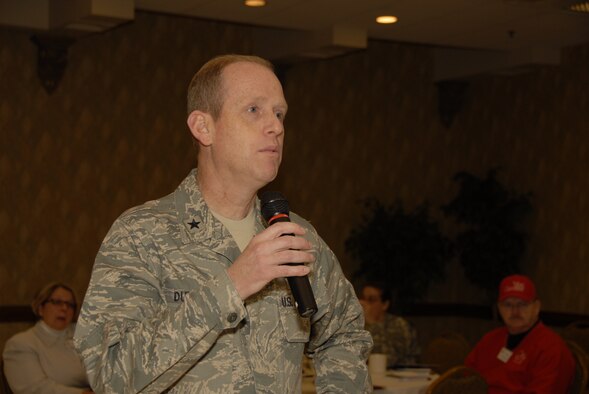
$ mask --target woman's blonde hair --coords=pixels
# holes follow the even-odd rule
[[[40,307],[46,303],[47,303],[54,291],[58,289],[58,288],[62,288],[70,292],[74,301],[75,306],[74,309],[74,313],[77,309],[77,303],[75,293],[70,286],[60,282],[51,282],[43,287],[36,295],[31,303],[32,310],[36,317],[41,318],[39,311]]]

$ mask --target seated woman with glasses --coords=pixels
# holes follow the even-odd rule
[[[73,346],[74,320],[77,305],[74,292],[71,288],[61,283],[50,283],[43,288],[34,299],[31,305],[34,313],[39,319],[35,326],[23,332],[16,334],[6,342],[3,353],[4,369],[7,380],[14,393],[59,393],[68,394],[93,393],[89,388],[88,381],[84,368]]]

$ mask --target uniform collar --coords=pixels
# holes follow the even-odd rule
[[[202,196],[202,193],[197,182],[197,169],[193,169],[178,187],[174,193],[174,201],[178,215],[179,220],[184,231],[183,242],[188,243],[195,242],[202,243],[213,249],[223,249],[237,246],[229,232],[222,224],[219,220],[215,218]],[[256,197],[254,209],[256,217],[256,227],[259,229],[263,228],[260,210],[260,201]]]

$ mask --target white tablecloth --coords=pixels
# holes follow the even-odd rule
[[[425,394],[428,386],[438,375],[431,375],[428,377],[423,379],[419,378],[401,378],[384,375],[373,375],[371,376],[373,384],[378,390],[375,389],[375,393],[414,394]]]

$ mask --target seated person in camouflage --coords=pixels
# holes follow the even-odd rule
[[[292,222],[283,222],[264,228],[257,192],[276,177],[281,160],[284,135],[284,117],[288,108],[281,85],[269,62],[254,56],[226,55],[211,60],[196,73],[188,89],[188,126],[198,146],[198,169],[192,171],[172,194],[129,210],[115,221],[99,250],[75,334],[75,345],[84,360],[92,387],[98,393],[301,393],[303,353],[314,359],[317,392],[367,393],[372,391],[366,360],[372,344],[370,335],[363,327],[362,309],[334,254],[309,223],[294,213],[290,215]],[[299,316],[285,277],[308,275],[318,306],[317,312],[308,319]]]
[[[391,305],[391,301],[390,294],[382,284],[376,283],[367,283],[361,288],[360,295],[360,302],[364,310],[365,322],[365,328],[371,333],[374,343],[372,353],[379,353],[387,355],[387,366],[392,367],[399,365],[411,365],[416,363],[419,356],[420,350],[417,341],[416,331],[408,321],[401,317],[388,313]]]

